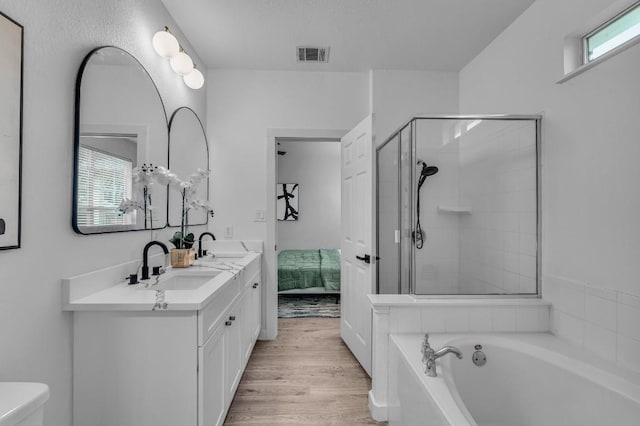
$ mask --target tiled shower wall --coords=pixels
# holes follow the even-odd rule
[[[457,215],[444,214],[438,213],[438,206],[455,206],[459,204],[459,165],[460,161],[459,144],[451,137],[450,121],[440,120],[417,120],[416,125],[416,160],[421,159],[429,165],[438,167],[438,173],[427,178],[421,190],[421,222],[424,233],[424,245],[422,250],[415,250],[415,286],[416,294],[459,294],[459,221]],[[416,180],[420,172],[420,167],[416,166]]]
[[[545,276],[543,280],[543,291],[544,299],[552,303],[551,316],[551,332],[622,367],[640,372],[640,297],[554,276]]]
[[[537,216],[536,165],[536,121],[484,121],[480,122],[462,122],[460,141],[460,203],[471,208],[471,214],[460,214],[460,292],[467,294],[516,293],[536,293]]]

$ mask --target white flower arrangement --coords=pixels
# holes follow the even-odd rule
[[[174,236],[171,241],[178,248],[190,248],[193,244],[194,239],[193,234],[184,235],[188,226],[186,221],[189,210],[194,209],[205,209],[213,218],[213,208],[209,202],[196,198],[198,187],[210,175],[209,171],[199,169],[190,176],[188,180],[183,181],[176,174],[161,166],[143,164],[141,167],[134,168],[132,172],[133,185],[138,196],[131,199],[123,199],[119,206],[120,213],[126,213],[138,209],[144,213],[145,219],[145,230],[147,226],[147,216],[152,223],[152,204],[150,187],[155,184],[166,186],[179,190],[182,196],[181,229]]]
[[[199,184],[205,180],[209,176],[209,172],[198,168],[195,173],[190,176],[188,180],[184,181],[177,180],[170,183],[170,185],[179,190],[182,197],[181,230],[176,232],[170,241],[179,249],[186,248],[191,248],[194,243],[195,237],[192,233],[187,233],[188,229],[187,219],[189,210],[194,209],[204,209],[213,217],[213,207],[207,202],[194,197],[196,197]]]
[[[137,209],[142,211],[144,215],[144,229],[153,228],[153,207],[151,195],[151,187],[155,182],[164,185],[168,185],[168,179],[169,171],[163,167],[144,163],[141,167],[135,167],[132,171],[132,179],[134,194],[132,199],[123,199],[119,206],[119,211],[124,214]]]

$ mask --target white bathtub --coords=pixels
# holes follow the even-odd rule
[[[602,426],[640,425],[640,375],[617,368],[586,354],[551,335],[542,333],[520,334],[433,334],[430,338],[431,345],[436,350],[446,345],[455,346],[462,350],[464,357],[461,361],[451,354],[437,360],[438,377],[429,377],[425,374],[420,351],[423,334],[392,334],[390,338],[389,405],[389,425],[398,425],[559,426]],[[471,362],[475,345],[481,345],[488,361],[481,368]]]

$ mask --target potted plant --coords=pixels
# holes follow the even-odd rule
[[[171,265],[174,267],[181,268],[190,266],[195,259],[195,252],[192,248],[194,243],[195,238],[193,233],[190,233],[184,236],[183,231],[177,231],[169,241],[176,247],[170,250]]]

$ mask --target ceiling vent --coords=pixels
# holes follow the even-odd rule
[[[329,47],[320,47],[302,46],[298,46],[297,49],[297,62],[323,63],[327,63],[329,58]]]

